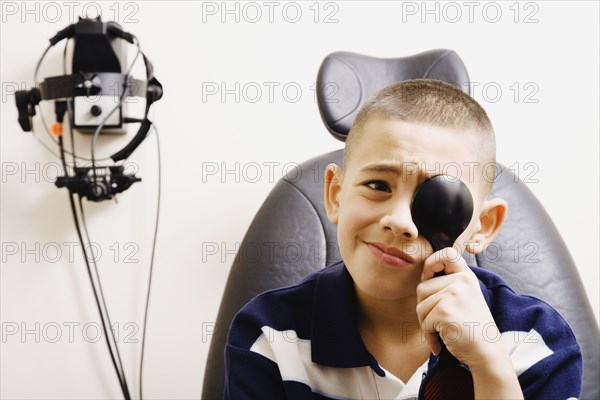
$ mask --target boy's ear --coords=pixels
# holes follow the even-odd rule
[[[341,187],[343,176],[343,172],[337,164],[331,163],[325,168],[324,191],[324,201],[328,219],[334,224],[338,224]]]
[[[508,206],[505,200],[499,198],[495,198],[490,200],[486,200],[482,207],[476,231],[472,235],[469,243],[466,247],[466,250],[472,254],[478,254],[494,239],[503,223],[507,212]]]

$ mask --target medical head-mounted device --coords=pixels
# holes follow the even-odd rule
[[[115,163],[127,159],[144,140],[153,124],[148,118],[149,107],[163,96],[162,84],[155,78],[152,64],[140,50],[137,38],[132,34],[125,31],[115,22],[102,22],[99,16],[94,19],[84,18],[60,31],[50,39],[50,44],[38,62],[35,75],[36,86],[39,66],[49,50],[63,40],[74,40],[71,74],[46,78],[36,87],[30,90],[17,91],[15,99],[19,114],[18,121],[23,131],[32,131],[32,117],[36,115],[36,107],[42,100],[54,102],[57,122],[52,127],[53,133],[59,137],[59,142],[62,146],[62,124],[65,112],[69,117],[70,128],[93,133],[91,167],[75,167],[75,174],[71,176],[65,171],[66,175],[58,178],[55,184],[59,187],[67,187],[71,193],[76,193],[93,201],[109,200],[115,194],[125,190],[140,179],[133,174],[126,175],[122,166],[103,167],[96,165],[94,150],[96,140],[101,131],[123,131],[123,125],[129,123],[140,123],[140,128],[131,141],[123,148],[110,156]],[[125,69],[126,50],[122,41],[136,45],[138,49],[137,57],[141,53],[145,64],[146,81],[134,79],[129,73],[133,64]],[[141,120],[124,116],[124,100],[128,97],[141,97],[146,99],[144,116]]]

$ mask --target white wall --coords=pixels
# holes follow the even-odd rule
[[[422,2],[390,2],[272,3],[227,3],[238,14],[224,14],[222,2],[201,3],[155,1],[101,4],[105,20],[115,19],[138,37],[165,89],[165,97],[154,105],[154,119],[160,130],[163,161],[163,200],[148,328],[144,392],[146,398],[199,398],[210,337],[203,335],[215,318],[236,244],[240,242],[257,209],[285,168],[341,146],[323,128],[311,88],[322,58],[334,51],[345,50],[381,57],[398,57],[436,48],[453,48],[463,59],[476,86],[474,96],[488,110],[497,131],[498,161],[517,170],[554,220],[576,262],[590,300],[598,319],[598,45],[598,2],[475,3],[471,16],[466,3],[427,3],[438,14],[425,14]],[[34,66],[51,36],[92,6],[79,2],[34,3],[3,2],[1,31],[2,89],[1,147],[2,163],[2,222],[1,315],[2,319],[1,398],[120,398],[120,393],[103,340],[93,343],[98,317],[70,214],[65,190],[53,187],[57,160],[38,144],[32,135],[19,130],[13,92],[15,85],[32,87]],[[112,321],[118,323],[120,349],[131,387],[137,387],[140,332],[135,329],[141,321],[149,264],[157,183],[155,138],[152,134],[130,160],[144,181],[118,197],[119,203],[86,204],[89,232],[102,251],[99,266]],[[263,90],[261,99],[252,104],[255,92],[249,91],[236,102],[233,94],[202,98],[203,86],[222,83],[231,90],[239,82],[240,88],[255,81]],[[61,44],[50,53],[41,75],[60,74]],[[101,155],[109,155],[124,142],[101,142]],[[277,82],[271,102],[266,82]],[[261,177],[254,182],[255,164],[261,165]],[[301,19],[294,24],[295,6],[301,8]],[[220,173],[237,167],[241,176]],[[301,88],[301,95],[295,103],[293,86]],[[217,165],[217,175],[202,175]],[[257,6],[263,15],[255,24]],[[323,23],[327,15],[338,22]],[[495,24],[497,8],[503,13]],[[288,83],[288,98],[281,90]],[[136,75],[143,78],[141,63]],[[38,135],[43,136],[37,119]]]

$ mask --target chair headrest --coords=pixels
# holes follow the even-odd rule
[[[371,96],[379,90],[393,83],[410,79],[436,79],[455,85],[470,95],[470,89],[468,73],[461,59],[454,51],[445,49],[437,49],[407,57],[395,58],[377,58],[349,52],[335,52],[327,56],[322,63],[319,70],[317,80],[317,98],[319,109],[322,119],[330,133],[339,140],[344,141],[362,104]]]

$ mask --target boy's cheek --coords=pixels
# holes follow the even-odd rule
[[[370,224],[378,224],[378,219],[373,209],[363,202],[354,200],[356,201],[345,201],[339,210],[340,222],[343,222],[348,228],[361,227]]]

